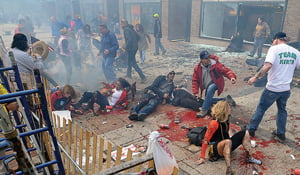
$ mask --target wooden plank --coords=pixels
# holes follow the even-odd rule
[[[86,160],[85,158],[86,162],[85,160],[86,164],[85,165],[86,173],[89,174],[89,164],[90,160],[89,162],[90,158],[90,132],[88,131],[86,131],[86,152],[85,156]]]
[[[143,164],[138,164],[140,165],[135,166],[134,171],[135,172],[140,172],[142,165]],[[138,154],[138,157],[142,157],[143,155],[142,154]]]
[[[126,160],[126,162],[133,160],[132,159],[132,153],[133,153],[131,149],[128,149]],[[128,169],[124,171],[126,172],[124,173],[128,173],[130,170],[130,169]]]
[[[152,159],[150,162],[149,160],[148,167],[149,168],[153,168],[154,166],[154,161]]]
[[[93,145],[92,160],[92,173],[93,175],[96,171],[96,169],[97,155],[96,157],[97,149],[97,142],[98,144],[97,139],[97,135],[95,134],[93,134]]]
[[[118,145],[117,148],[117,152],[115,165],[119,165],[121,162],[122,148],[122,147]]]
[[[67,131],[66,127],[67,129],[66,124],[66,120],[67,119],[63,118],[63,122],[62,137],[62,145],[65,149],[66,147],[66,132]],[[66,158],[65,154],[62,154],[62,161],[64,162],[64,166],[65,165],[67,157]]]
[[[57,132],[58,130],[57,135],[57,139],[60,143],[61,141],[61,133],[60,135],[61,131],[60,125],[61,127],[60,119],[58,115],[56,115],[56,119],[58,122],[57,121],[58,125],[57,128],[58,128]]]
[[[151,160],[153,160],[153,154],[150,154],[146,155],[142,157],[138,158],[134,160],[129,161],[121,164],[117,166],[112,167],[114,168],[107,169],[99,173],[93,174],[96,175],[109,175],[116,174],[125,170],[136,166],[137,165],[138,165],[142,164]]]
[[[70,156],[71,155],[72,155],[71,147],[72,145],[72,137],[71,139],[72,135],[72,124],[71,120],[68,120],[68,135],[67,133],[68,139],[68,146],[67,144],[68,148],[67,150]],[[68,175],[72,174],[69,172],[71,171],[70,164],[71,163],[69,157],[67,160],[67,175]]]
[[[112,147],[112,143],[110,142],[106,143],[108,144],[107,147],[107,151],[106,164],[106,168],[110,168],[111,166],[111,157]]]
[[[99,156],[98,162],[99,160],[98,167],[98,171],[101,172],[103,168],[103,159],[104,145],[104,139],[102,138],[100,138],[100,142],[98,156],[99,154],[98,158]]]
[[[74,147],[73,156],[72,156],[76,163],[77,154],[77,150],[78,138],[77,139],[78,135],[78,124],[76,123],[74,123],[74,133],[73,131],[74,135]],[[73,165],[72,171],[74,175],[75,173],[76,175],[76,170],[77,170],[75,166]]]
[[[79,160],[79,167],[82,168],[82,158],[83,144],[83,132],[84,132],[82,127],[80,127],[79,138],[80,136],[79,141],[79,158],[78,156]]]
[[[178,175],[178,171],[179,171],[175,166],[172,174],[173,175]]]

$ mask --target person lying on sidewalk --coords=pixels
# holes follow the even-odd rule
[[[172,94],[172,102],[171,104],[175,106],[178,106],[186,108],[191,109],[194,111],[200,112],[199,111],[199,109],[202,105],[204,100],[202,99],[197,98],[185,88],[175,88],[175,89]]]
[[[236,81],[236,76],[234,72],[230,69],[219,62],[219,58],[217,56],[209,54],[208,51],[202,51],[199,56],[200,56],[200,62],[195,66],[194,71],[192,78],[192,91],[196,98],[202,98],[202,94],[205,89],[205,98],[201,109],[196,116],[201,118],[207,115],[212,105],[216,103],[221,100],[226,100],[231,104],[229,105],[235,106],[236,104],[229,94],[226,98],[213,98],[216,91],[218,96],[222,93],[224,89],[225,83],[224,77],[228,78],[234,85]],[[200,88],[200,93],[198,92]]]
[[[132,108],[131,111],[130,116],[128,117],[130,120],[143,121],[149,114],[153,112],[158,105],[159,103],[164,104],[171,101],[170,100],[171,94],[175,87],[173,80],[175,76],[175,71],[171,71],[165,76],[161,75],[156,78],[153,83],[149,87],[145,88],[145,93],[142,99],[138,104],[138,105]]]
[[[250,150],[251,152],[250,136],[248,130],[242,130],[236,133],[231,137],[229,135],[229,119],[231,112],[231,108],[227,101],[220,101],[212,107],[212,114],[213,120],[209,124],[202,143],[202,148],[199,160],[197,160],[198,165],[199,164],[205,163],[205,157],[207,148],[210,148],[208,153],[210,161],[217,161],[219,158],[224,157],[227,168],[226,170],[226,174],[229,175],[233,174],[233,171],[231,167],[231,152],[233,151],[241,145],[244,147],[246,154],[246,161],[249,163],[262,164],[261,161],[251,157]]]
[[[131,86],[129,82],[123,78],[118,78],[118,79],[115,84],[108,84],[104,83],[105,85],[106,86],[99,91],[93,92],[84,92],[83,96],[82,97],[77,103],[71,105],[76,109],[81,109],[79,108],[86,109],[93,109],[93,112],[98,115],[101,110],[105,110],[107,106],[110,106],[114,108],[126,108],[128,104],[127,91]],[[82,106],[83,103],[87,103],[87,106],[85,107]]]

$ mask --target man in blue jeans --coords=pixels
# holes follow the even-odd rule
[[[110,32],[105,24],[101,24],[100,26],[99,24],[99,29],[102,35],[101,38],[100,54],[103,56],[102,64],[102,68],[106,79],[108,83],[112,83],[115,79],[116,81],[116,75],[113,68],[113,63],[115,59],[117,50],[119,47],[119,46],[118,42],[114,33]]]
[[[258,79],[264,76],[268,71],[268,79],[266,87],[262,94],[258,105],[255,112],[250,121],[248,128],[250,136],[254,137],[257,129],[261,121],[266,110],[276,101],[277,107],[278,109],[276,123],[278,129],[271,133],[282,141],[286,140],[285,134],[286,130],[287,114],[286,107],[287,101],[290,96],[290,84],[292,80],[295,68],[300,66],[300,52],[296,49],[286,44],[287,40],[287,35],[283,32],[279,32],[275,34],[272,43],[272,45],[268,51],[265,61],[264,65],[256,75],[249,79],[248,84],[251,85]]]
[[[211,55],[206,51],[202,51],[200,54],[200,62],[195,66],[193,75],[192,80],[192,92],[197,98],[201,98],[204,90],[206,90],[205,94],[205,98],[199,113],[198,111],[197,116],[201,118],[207,115],[212,105],[213,104],[221,100],[227,100],[231,106],[235,106],[235,102],[229,94],[226,98],[213,98],[216,91],[219,96],[222,93],[225,85],[224,77],[228,78],[233,84],[236,82],[236,76],[233,71],[219,62],[219,58],[215,55]],[[198,92],[200,88],[200,93]]]
[[[132,109],[129,118],[131,120],[143,121],[151,112],[153,112],[159,103],[165,104],[166,102],[170,102],[171,93],[172,93],[175,87],[173,80],[175,76],[175,72],[174,71],[170,71],[167,75],[168,76],[158,76],[150,86],[145,89],[145,94],[142,100],[138,105],[133,108]]]

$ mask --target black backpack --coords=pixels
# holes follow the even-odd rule
[[[192,145],[193,144],[197,146],[201,146],[202,145],[202,141],[206,132],[207,128],[208,127],[204,126],[202,127],[196,127],[189,129],[189,131],[186,136],[188,139],[189,137],[189,141]]]

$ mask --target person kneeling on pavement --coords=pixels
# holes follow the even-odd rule
[[[149,87],[145,88],[145,93],[142,99],[138,104],[138,105],[132,108],[129,118],[131,120],[143,121],[150,113],[154,111],[158,104],[163,103],[161,104],[169,103],[170,101],[171,94],[175,87],[173,80],[175,76],[175,71],[171,71],[165,76],[161,75],[156,78],[153,83]]]
[[[223,91],[225,84],[224,77],[228,78],[234,85],[236,81],[236,76],[233,71],[219,62],[219,58],[217,56],[208,54],[208,51],[202,51],[199,56],[200,56],[200,62],[195,66],[193,75],[192,80],[192,92],[197,98],[201,98],[204,90],[206,90],[205,97],[201,110],[197,113],[197,117],[203,117],[207,115],[212,105],[216,103],[221,100],[226,100],[231,104],[229,105],[235,106],[236,104],[229,94],[226,98],[213,98],[216,90],[219,96]],[[199,88],[201,92],[199,96]]]
[[[115,84],[105,84],[105,87],[100,90],[102,91],[90,92],[84,92],[83,96],[82,97],[77,103],[72,105],[74,108],[78,109],[82,108],[83,109],[92,109],[95,114],[99,114],[100,110],[105,110],[107,106],[110,106],[116,108],[126,108],[128,104],[127,93],[127,89],[130,89],[131,86],[129,82],[123,78],[118,78],[118,79]],[[87,103],[87,104],[84,108],[83,103]]]
[[[229,118],[231,114],[231,108],[227,101],[220,101],[212,107],[212,114],[213,120],[210,121],[208,128],[202,141],[202,147],[200,157],[197,161],[198,164],[206,163],[205,162],[206,149],[209,148],[209,152],[208,153],[210,161],[217,161],[219,158],[224,157],[227,168],[226,171],[226,175],[230,175],[234,174],[234,173],[231,167],[231,152],[233,151],[241,145],[242,145],[246,153],[246,161],[249,163],[262,164],[262,162],[252,157],[250,151],[251,151],[250,136],[248,130],[242,130],[236,133],[231,137],[229,135]]]

